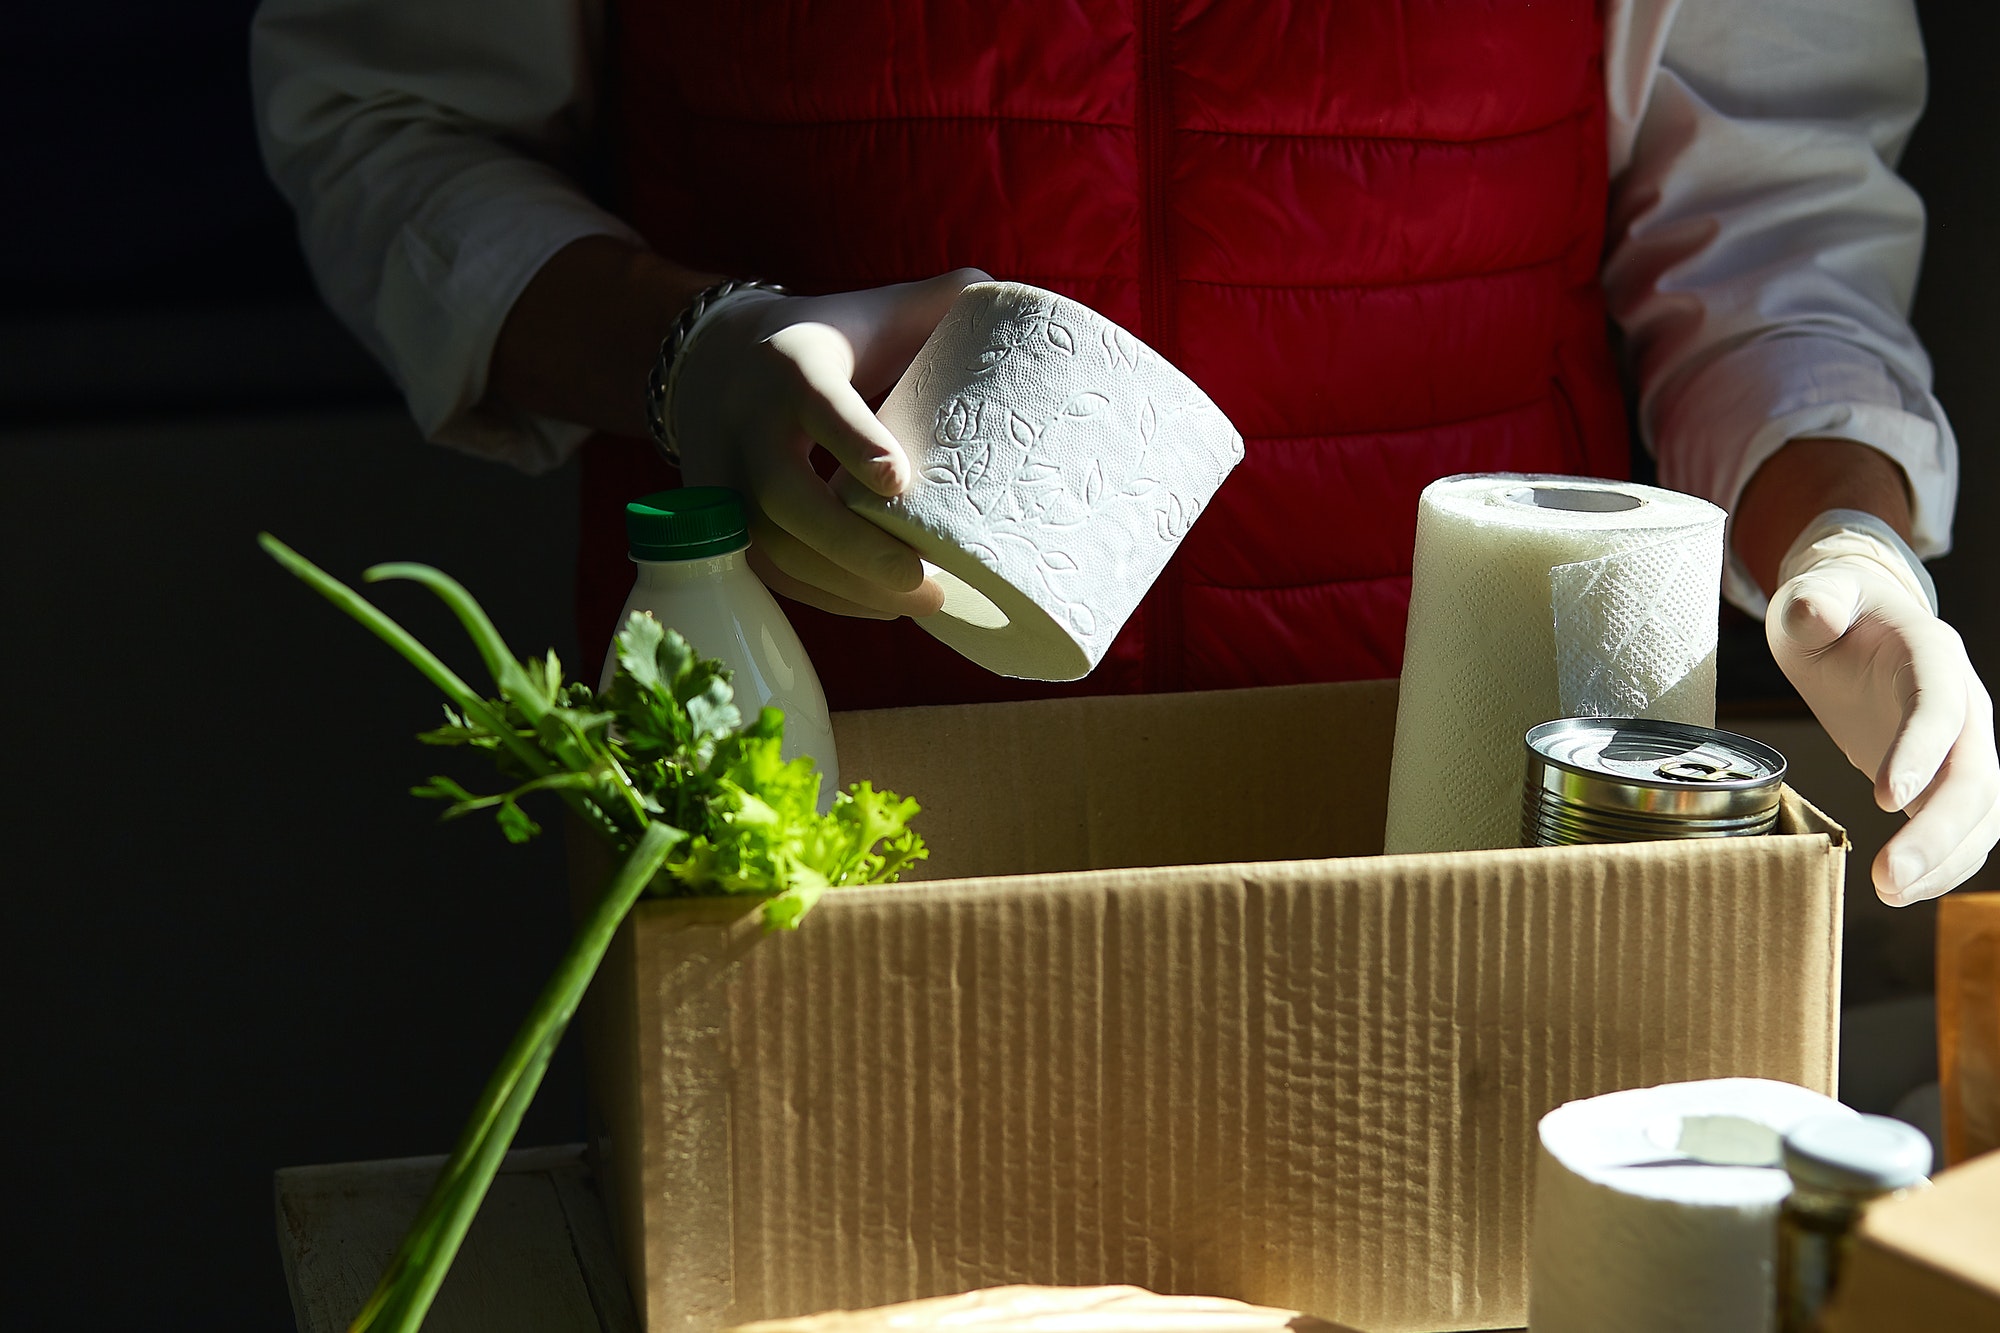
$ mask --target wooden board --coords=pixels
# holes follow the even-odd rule
[[[425,1323],[426,1333],[639,1333],[596,1188],[579,1145],[512,1152],[498,1176]],[[340,1333],[367,1297],[445,1160],[428,1157],[283,1169],[276,1174],[278,1237],[300,1333]]]

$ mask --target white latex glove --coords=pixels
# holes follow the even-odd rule
[[[926,578],[916,551],[850,511],[810,466],[812,446],[822,445],[844,469],[881,496],[898,495],[908,484],[912,466],[901,446],[864,401],[892,387],[964,286],[989,279],[977,269],[959,269],[930,280],[809,298],[742,291],[710,308],[684,343],[669,409],[687,483],[729,486],[744,495],[749,509],[752,568],[777,593],[840,614],[884,619],[934,613],[942,603],[941,589]]]
[[[1795,543],[1779,567],[1780,584],[1766,617],[1767,639],[1777,662],[1853,765],[1873,778],[1878,806],[1907,812],[1910,821],[1884,846],[1871,869],[1878,896],[1897,907],[1943,894],[1981,868],[2000,834],[2000,771],[1990,696],[1969,663],[1960,635],[1934,613],[1935,595],[1920,564],[1888,526],[1872,515],[1838,509],[1821,516]]]

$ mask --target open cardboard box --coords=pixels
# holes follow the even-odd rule
[[[600,1166],[637,1305],[650,1333],[704,1333],[754,1319],[877,1304],[1004,1283],[1128,1283],[1307,1311],[1368,1330],[1480,1329],[1524,1322],[1529,1184],[1537,1119],[1560,1102],[1631,1086],[1735,1074],[1834,1090],[1844,834],[1789,793],[1778,834],[1762,838],[1381,857],[1394,682],[852,713],[835,718],[842,770],[923,800],[929,882],[828,894],[797,933],[763,934],[753,900],[655,900],[641,904],[610,951],[586,1015]]]

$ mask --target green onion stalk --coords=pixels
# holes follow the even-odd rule
[[[782,759],[783,716],[769,707],[745,725],[721,663],[700,659],[679,635],[636,613],[615,638],[617,669],[607,691],[564,682],[557,658],[516,659],[478,602],[457,582],[426,564],[386,564],[365,571],[365,581],[410,580],[428,587],[455,613],[494,679],[498,697],[483,697],[390,616],[267,533],[259,542],[274,559],[393,648],[444,693],[446,725],[418,736],[426,744],[483,750],[515,785],[499,793],[478,796],[448,777],[434,777],[412,793],[447,802],[446,819],[489,811],[507,840],[524,843],[542,830],[519,803],[534,793],[553,792],[622,858],[494,1071],[428,1197],[366,1303],[350,1324],[350,1333],[411,1333],[420,1327],[531,1103],[550,1060],[619,927],[644,893],[750,893],[760,895],[767,928],[793,928],[829,888],[891,881],[928,852],[908,823],[918,804],[861,782],[836,796],[828,813],[817,811],[819,776],[810,758]]]

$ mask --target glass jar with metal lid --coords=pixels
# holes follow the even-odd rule
[[[1526,733],[1527,766],[1522,815],[1522,842],[1529,847],[1764,834],[1775,826],[1787,761],[1776,750],[1745,736],[1688,724],[1641,718],[1565,718],[1536,725]]]
[[[1881,1115],[1826,1115],[1806,1120],[1784,1135],[1783,1161],[1793,1186],[1779,1213],[1776,1255],[1777,1333],[1810,1333],[1819,1327],[1820,1311],[1837,1285],[1855,1227],[1869,1203],[1923,1184],[1933,1158],[1928,1137],[1911,1125]]]

